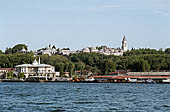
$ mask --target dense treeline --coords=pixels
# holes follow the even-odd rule
[[[86,71],[91,72],[97,74],[108,74],[110,72],[114,72],[116,69],[116,65],[114,59],[114,58],[107,56],[103,54],[91,53],[77,53],[79,54],[74,54],[69,57],[72,62],[76,64],[76,69],[80,70],[80,69],[77,68],[81,68],[81,70],[82,72],[82,68],[84,70],[88,70]]]
[[[165,51],[165,52],[161,50],[163,49],[158,50],[158,51],[155,49],[151,49],[147,48],[143,49],[136,49],[132,48],[131,51],[128,51],[124,53],[124,56],[128,56],[137,55],[150,54],[166,54],[167,52],[166,53],[167,48]]]
[[[55,66],[55,70],[58,71],[60,71],[61,75],[65,74],[63,73],[65,72],[69,72],[70,77],[72,75],[75,68],[75,64],[73,63],[69,60],[67,59],[69,58],[59,55],[55,55],[51,56],[47,55],[43,55],[39,57],[41,57],[41,63],[49,64]]]
[[[23,64],[32,63],[34,59],[34,58],[33,54],[29,53],[31,54],[26,54],[17,53],[13,54],[7,54],[9,55],[4,54],[0,54],[0,68],[12,68],[19,64]]]
[[[99,70],[101,74],[103,74],[114,71],[115,69],[118,70],[123,70],[138,71],[142,71],[159,70],[170,70],[170,55],[166,54],[146,54],[140,55],[122,56],[109,56],[98,54],[90,53],[82,53],[78,54],[75,54],[71,56],[71,61],[75,62],[82,61],[86,66],[95,67],[98,72]],[[109,66],[112,65],[111,67]],[[114,68],[111,68],[112,67]]]
[[[158,51],[153,49],[133,49],[124,53],[124,56],[112,56],[114,55],[108,56],[103,54],[93,53],[81,53],[73,54],[69,56],[54,55],[52,56],[45,55],[41,55],[41,63],[49,64],[55,66],[56,71],[60,71],[62,76],[65,72],[69,72],[70,76],[77,73],[82,74],[86,74],[86,75],[91,73],[96,74],[107,74],[116,70],[118,70],[138,71],[162,70],[170,70],[170,48],[167,48],[165,51],[159,50]],[[5,68],[14,67],[17,65],[21,64],[32,63],[34,59],[39,57],[40,56],[34,57],[34,54],[30,52],[31,53],[24,54],[15,52],[23,48],[23,45],[27,50],[27,46],[21,44],[12,48],[11,48],[13,52],[4,53],[0,50],[0,68]],[[8,48],[7,51],[9,50]]]

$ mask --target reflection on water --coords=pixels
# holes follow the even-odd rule
[[[107,111],[108,112],[148,112],[156,112],[154,111],[166,112],[170,111],[170,88],[169,90],[170,85],[166,84],[126,84],[104,83],[0,83],[0,108],[2,112],[60,112],[103,112]]]

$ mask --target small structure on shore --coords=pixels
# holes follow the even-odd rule
[[[58,72],[55,72],[55,67],[54,67],[50,65],[44,64],[40,64],[40,59],[39,57],[39,62],[36,61],[36,58],[32,64],[27,64],[17,65],[16,68],[16,73],[18,76],[22,73],[24,74],[24,78],[26,79],[41,80],[49,81],[47,80],[55,80],[56,78],[56,74],[58,74]]]
[[[10,72],[14,72],[15,70],[15,68],[0,68],[0,79],[4,79],[7,78],[7,73]]]

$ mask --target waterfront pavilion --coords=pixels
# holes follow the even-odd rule
[[[42,79],[49,80],[55,80],[56,78],[56,74],[59,72],[55,72],[55,67],[52,66],[47,64],[40,64],[40,59],[39,57],[39,62],[36,61],[36,58],[32,64],[27,64],[17,65],[16,68],[16,74],[19,75],[20,73],[24,73],[24,75],[25,79],[30,78],[35,78],[33,77],[37,78],[39,77],[40,79],[44,78]]]

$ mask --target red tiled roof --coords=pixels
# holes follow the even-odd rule
[[[132,78],[145,78],[143,79],[152,78],[170,78],[170,76],[92,76],[89,78],[104,78],[115,79],[119,79]]]
[[[7,71],[15,70],[15,68],[0,68],[0,70],[9,70]]]

